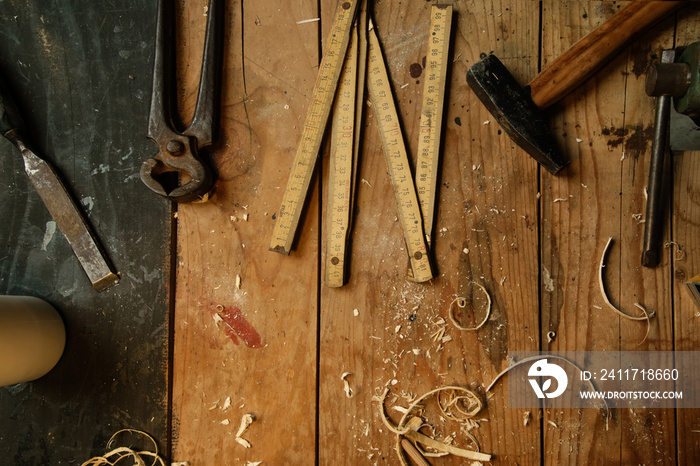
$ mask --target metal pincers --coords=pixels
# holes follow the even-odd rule
[[[219,118],[219,103],[221,66],[223,46],[221,1],[209,0],[207,25],[198,96],[194,116],[189,126],[181,131],[176,129],[175,68],[174,48],[175,44],[173,1],[159,0],[158,4],[154,62],[153,83],[148,126],[148,138],[155,142],[159,150],[157,155],[143,163],[140,173],[141,180],[154,192],[173,201],[182,203],[206,200],[213,188],[215,177],[212,169],[201,160],[200,152],[213,144]]]

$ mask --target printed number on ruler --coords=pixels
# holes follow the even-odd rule
[[[425,232],[428,243],[430,245],[433,225],[438,173],[441,129],[442,125],[449,53],[449,44],[453,9],[451,5],[445,6],[432,5],[431,15],[428,56],[426,63],[426,69],[420,123],[420,133],[416,169],[416,188],[422,212]]]
[[[293,164],[288,182],[277,217],[270,248],[273,251],[289,254],[295,236],[304,202],[307,194],[335,94],[351,34],[353,23],[359,0],[349,0],[339,4],[319,69],[311,101],[303,128],[301,139]]]
[[[368,87],[371,101],[376,115],[385,155],[398,210],[398,215],[403,231],[413,274],[412,279],[417,282],[429,281],[433,276],[427,251],[421,213],[404,142],[384,60],[376,34],[370,20],[369,43],[369,64]]]
[[[326,254],[324,283],[330,287],[341,287],[344,283],[346,248],[350,225],[350,220],[354,156],[356,98],[358,63],[358,39],[357,28],[354,28],[350,42],[333,109],[332,118],[331,149],[329,163],[329,180],[328,184],[329,204],[326,215]]]

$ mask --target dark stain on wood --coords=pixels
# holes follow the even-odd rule
[[[654,129],[652,125],[645,126],[639,125],[634,125],[628,128],[623,128],[607,127],[602,129],[601,134],[608,137],[607,145],[612,148],[616,148],[623,144],[625,153],[630,155],[636,159],[642,154],[648,151],[654,136]]]
[[[415,79],[420,77],[422,75],[423,67],[418,63],[412,63],[409,67],[409,73],[411,77]]]

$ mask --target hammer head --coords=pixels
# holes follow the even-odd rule
[[[493,55],[489,55],[472,66],[467,73],[467,82],[478,97],[512,139],[546,169],[551,173],[555,174],[566,165],[563,161],[546,124],[541,111],[534,103],[531,97],[529,87],[522,88],[498,58]]]

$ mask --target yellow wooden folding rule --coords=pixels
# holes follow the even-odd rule
[[[333,106],[328,195],[325,234],[325,263],[324,284],[334,287],[342,286],[345,281],[348,236],[350,229],[362,113],[365,72],[367,67],[367,86],[378,125],[397,206],[411,265],[409,276],[413,281],[424,282],[433,278],[424,227],[431,227],[435,195],[445,81],[452,7],[433,7],[431,11],[431,28],[429,58],[426,62],[427,78],[422,119],[419,164],[420,169],[414,182],[385,63],[373,25],[366,31],[366,5],[363,1],[357,28],[347,28],[348,16],[357,9],[355,3],[347,2],[340,5],[331,33],[332,40],[323,58],[300,144],[274,230],[271,250],[288,254],[292,244],[328,117]],[[344,44],[344,55],[340,54],[340,48],[330,50],[333,44]],[[423,205],[431,207],[426,212],[420,213]],[[416,184],[420,185],[421,195],[416,193]]]
[[[301,137],[281,206],[277,214],[277,218],[270,247],[272,251],[289,254],[291,249],[303,206],[310,183],[335,95],[351,34],[359,0],[349,0],[340,3],[328,37],[326,49],[321,61],[310,104],[306,117]]]
[[[422,101],[415,182],[423,218],[425,233],[429,247],[431,243],[438,175],[440,149],[447,74],[449,63],[449,45],[451,30],[453,7],[449,6],[433,6],[431,10],[431,19],[425,70],[423,74],[424,78],[423,101]]]

